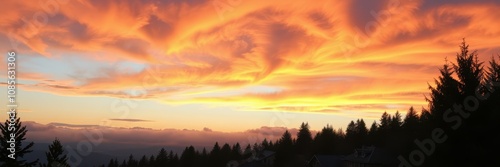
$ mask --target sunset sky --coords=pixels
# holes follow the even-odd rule
[[[52,0],[39,2],[6,0],[0,6],[0,51],[4,56],[10,51],[17,52],[18,76],[18,109],[23,120],[45,126],[82,128],[100,125],[116,128],[142,127],[156,130],[160,129],[229,132],[242,132],[263,127],[277,127],[298,128],[301,122],[309,122],[313,130],[319,130],[328,123],[335,128],[345,128],[349,121],[363,117],[369,125],[385,111],[392,114],[399,110],[403,115],[411,105],[419,111],[426,106],[425,96],[428,92],[428,83],[432,85],[447,57],[452,62],[463,38],[477,51],[481,60],[487,61],[500,52],[500,0],[456,0],[452,1],[392,0],[370,1],[362,0],[330,1],[218,0],[117,1],[84,0],[74,1]],[[6,72],[1,72],[2,92],[6,92]],[[7,69],[5,57],[0,63],[1,69]],[[6,95],[1,95],[0,100],[6,104]]]

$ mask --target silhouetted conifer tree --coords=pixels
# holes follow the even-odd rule
[[[135,160],[132,154],[130,155],[129,156],[129,157],[127,161],[127,167],[134,167],[138,166],[138,164],[137,160]]]
[[[67,162],[68,158],[64,151],[63,147],[59,140],[56,138],[50,146],[49,144],[49,151],[44,154],[46,154],[47,164],[43,165],[45,167],[69,167],[69,165]]]
[[[310,156],[313,139],[312,140],[312,135],[309,129],[309,124],[307,123],[302,123],[298,132],[297,131],[296,149],[298,154],[304,154],[308,156]]]
[[[317,133],[314,139],[314,143],[315,153],[320,154],[334,154],[335,152],[336,147],[338,143],[336,134],[331,125],[326,125],[321,131]]]
[[[376,121],[374,121],[370,127],[368,134],[368,144],[371,145],[375,145],[379,143],[377,143],[378,133],[379,133],[378,130],[378,125]]]
[[[454,103],[458,100],[460,96],[459,91],[459,85],[458,81],[453,78],[452,76],[454,72],[450,69],[447,60],[440,71],[441,75],[435,81],[436,86],[434,87],[429,85],[429,88],[431,91],[430,97],[426,98],[429,103],[429,111],[432,119],[431,123],[433,127],[445,127],[446,125],[443,120],[443,115],[446,110],[452,107]]]
[[[241,147],[239,143],[237,143],[234,145],[233,146],[231,150],[231,154],[230,159],[233,160],[240,160],[242,157]],[[265,138],[264,141],[266,141]]]
[[[279,142],[277,145],[276,161],[276,166],[280,167],[284,167],[291,166],[291,164],[290,164],[293,158],[294,153],[293,148],[293,140],[288,130],[285,131],[285,132],[279,140]]]
[[[138,166],[142,167],[146,167],[149,166],[149,162],[146,156],[147,155],[143,155],[141,159],[139,160],[138,165]]]
[[[194,167],[196,164],[196,159],[197,157],[195,149],[193,146],[189,146],[191,147],[186,147],[182,154],[181,153],[180,161],[181,167]]]
[[[162,167],[160,166],[166,166],[168,162],[168,154],[167,152],[163,147],[158,153],[156,157],[154,164],[153,162],[154,166]]]
[[[35,143],[31,142],[26,145],[24,145],[23,141],[26,140],[25,136],[27,132],[26,126],[22,126],[21,120],[17,116],[15,113],[13,119],[16,122],[12,125],[9,125],[10,121],[7,119],[4,124],[0,124],[0,128],[1,132],[0,137],[0,167],[28,167],[36,165],[39,161],[37,160],[29,162],[23,159],[27,153],[32,152],[31,148]],[[15,145],[15,155],[11,155],[11,151],[7,148],[11,148],[11,144],[10,142],[12,139],[16,141],[11,142]],[[15,138],[11,138],[11,134],[14,134]],[[16,158],[14,159],[10,157]]]
[[[209,166],[212,167],[216,167],[223,166],[225,165],[225,161],[224,163],[223,160],[221,156],[221,149],[218,143],[219,142],[216,142],[210,153],[209,158],[210,156],[209,162]]]

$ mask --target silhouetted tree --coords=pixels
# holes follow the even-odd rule
[[[221,161],[224,165],[228,163],[231,159],[230,159],[232,154],[231,153],[232,150],[231,149],[230,145],[227,143],[226,143],[222,146],[220,154],[221,160]]]
[[[293,147],[293,140],[288,130],[285,131],[285,132],[279,140],[278,145],[277,143],[276,162],[276,166],[280,167],[291,166],[291,162],[294,154]]]
[[[262,141],[261,146],[262,146],[264,150],[269,150],[270,148],[269,142],[268,142],[266,138]]]
[[[378,129],[378,125],[376,121],[374,121],[370,127],[368,134],[368,141],[367,141],[369,145],[375,145],[377,144],[378,132],[379,134]]]
[[[166,166],[168,162],[168,154],[167,152],[163,147],[158,153],[155,160],[153,164],[157,167]]]
[[[460,97],[459,89],[459,85],[458,81],[453,78],[454,72],[449,67],[447,59],[443,66],[440,70],[440,75],[435,81],[436,87],[429,85],[429,89],[431,90],[430,97],[426,97],[426,99],[429,103],[429,111],[431,118],[428,122],[430,125],[429,131],[431,131],[431,128],[439,128],[450,129],[450,128],[443,119],[444,112],[452,107],[454,103],[458,101]],[[445,163],[440,163],[438,157],[445,159],[447,159],[447,151],[442,151],[451,149],[450,143],[443,143],[441,146],[442,150],[437,150],[434,156],[429,157],[426,163],[428,164],[441,165],[439,166],[449,165],[445,162],[450,160],[441,160],[441,161]]]
[[[391,119],[390,127],[391,131],[398,131],[401,127],[403,123],[402,121],[402,117],[400,113],[399,112],[398,110]]]
[[[156,160],[154,156],[155,155],[151,155],[149,159],[149,165],[151,166],[155,166],[156,162]]]
[[[444,112],[448,109],[452,107],[455,102],[458,101],[459,96],[460,96],[459,92],[458,81],[453,78],[452,76],[454,72],[450,69],[447,60],[440,71],[441,75],[435,81],[436,86],[434,87],[429,84],[429,88],[431,91],[430,97],[426,98],[429,103],[429,110],[431,117],[432,121],[429,123],[433,124],[433,127],[445,127],[444,121],[442,120]]]
[[[146,167],[149,166],[149,162],[146,156],[144,154],[140,160],[139,159],[138,166],[142,167]]]
[[[339,142],[339,138],[340,138],[333,129],[334,128],[330,125],[326,125],[321,131],[317,133],[314,139],[314,143],[315,153],[318,154],[335,154],[339,153],[341,149],[338,148],[342,143]]]
[[[218,167],[223,166],[225,165],[225,161],[224,163],[223,160],[221,156],[221,149],[218,143],[219,142],[216,142],[213,148],[210,153],[209,158],[210,156],[209,165],[209,166],[214,167]]]
[[[234,145],[233,146],[231,150],[231,155],[229,159],[234,160],[240,160],[242,157],[241,147],[239,143],[237,143]],[[265,138],[264,141],[266,141]]]
[[[181,167],[195,167],[196,163],[196,152],[194,147],[192,146],[188,147],[187,146],[181,155],[180,160]]]
[[[263,150],[261,149],[263,149],[261,145],[257,143],[254,143],[253,147],[252,148],[253,152],[259,152]]]
[[[404,119],[403,125],[403,129],[407,132],[416,132],[419,127],[419,119],[420,119],[415,110],[412,105],[412,107],[410,107]]]
[[[497,62],[493,57],[489,62],[489,66],[485,76],[484,95],[487,99],[485,110],[486,110],[487,114],[485,114],[486,120],[489,120],[485,123],[489,125],[489,131],[500,128],[500,121],[497,120],[500,118],[500,103],[498,103],[498,99],[500,99],[500,62]],[[497,57],[500,58],[500,56]]]
[[[269,143],[269,145],[268,149],[272,151],[275,151],[275,146],[271,140]]]
[[[355,140],[356,136],[356,125],[354,121],[352,121],[347,125],[346,132],[346,140],[351,143]]]
[[[311,133],[309,129],[309,124],[307,123],[302,123],[298,132],[297,135],[296,146],[298,155],[299,154],[304,154],[308,156],[309,156],[311,150],[310,149],[312,145],[312,141],[313,141]]]
[[[384,133],[388,131],[390,127],[391,121],[391,116],[386,112],[384,112],[381,117],[380,122],[379,130]]]
[[[498,121],[500,118],[500,66],[500,62],[497,62],[493,57],[489,62],[489,66],[485,78],[485,86],[484,97],[487,97],[486,102],[486,106],[482,107],[485,113],[483,117],[484,118],[482,126],[488,135],[478,136],[479,137],[484,137],[482,143],[483,150],[491,152],[497,148],[500,148],[500,136],[491,132],[497,132],[500,128],[500,121]],[[500,155],[497,154],[485,153],[490,156],[485,156],[482,158],[489,159],[494,159]],[[496,166],[500,166],[500,164],[496,162]],[[500,56],[497,57],[500,58]]]
[[[168,155],[170,162],[169,160],[169,165],[175,167],[177,167],[178,166],[180,162],[178,161],[180,161],[178,156],[176,152],[175,154],[171,151],[170,150],[169,157]],[[208,156],[206,152],[205,148],[203,149],[204,151],[204,158],[206,158],[205,161],[203,161],[206,165],[208,162],[207,163]]]
[[[61,145],[60,141],[56,138],[51,145],[47,146],[49,147],[49,151],[44,154],[46,154],[47,164],[43,165],[45,167],[69,167],[69,165],[67,162],[68,158],[67,155],[65,155],[62,144]]]
[[[125,161],[124,159],[119,167],[127,167],[126,159]]]
[[[129,156],[127,163],[127,167],[134,167],[138,166],[138,161],[134,159],[134,158],[132,154],[130,155]]]
[[[26,145],[23,145],[23,141],[26,140],[25,136],[27,132],[26,126],[22,126],[21,120],[17,117],[17,113],[13,113],[10,119],[16,121],[11,125],[9,119],[6,120],[4,124],[0,124],[0,128],[1,132],[0,137],[0,163],[1,161],[0,167],[28,167],[36,165],[38,163],[38,159],[34,161],[29,162],[23,159],[26,154],[32,152],[31,148],[35,143],[31,142]],[[11,143],[15,144],[14,148],[15,150],[15,155],[10,152],[9,148],[11,148]],[[15,136],[11,139],[11,134]]]
[[[474,51],[470,53],[468,48],[469,46],[464,39],[460,46],[461,52],[456,54],[456,59],[457,63],[452,65],[457,75],[459,83],[459,88],[463,98],[470,95],[475,95],[476,91],[480,86],[483,75],[483,69],[482,64],[484,63],[478,61],[477,53],[478,52]]]
[[[111,159],[109,163],[108,162],[108,167],[119,167],[119,164],[117,159]]]
[[[363,119],[358,119],[356,123],[356,141],[355,146],[358,147],[359,147],[367,143],[368,131],[366,124]]]

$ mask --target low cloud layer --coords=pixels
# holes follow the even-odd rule
[[[262,127],[255,129],[251,129],[240,132],[224,132],[216,131],[206,128],[199,130],[177,129],[164,129],[160,130],[154,129],[137,127],[133,128],[127,128],[109,127],[94,125],[78,125],[59,123],[42,124],[34,122],[28,121],[23,123],[28,128],[27,138],[32,141],[44,143],[49,143],[57,138],[66,143],[77,143],[83,141],[98,141],[102,143],[121,145],[132,145],[135,147],[145,147],[154,146],[161,147],[165,146],[176,147],[183,147],[191,145],[201,148],[202,147],[211,148],[215,142],[234,144],[238,142],[245,147],[248,143],[252,145],[265,139],[273,142],[280,138],[287,128],[280,127]],[[287,129],[295,136],[298,130],[296,129]]]

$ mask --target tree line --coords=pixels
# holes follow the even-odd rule
[[[414,166],[500,166],[499,162],[495,162],[495,158],[499,156],[500,136],[496,134],[500,131],[500,91],[495,91],[500,89],[500,65],[493,56],[487,63],[479,61],[476,51],[470,51],[464,40],[460,45],[460,50],[457,54],[454,62],[447,62],[439,69],[440,74],[434,81],[435,85],[427,84],[430,92],[425,98],[429,105],[418,111],[413,107],[409,108],[404,116],[398,110],[394,115],[384,112],[378,120],[368,124],[361,118],[350,122],[345,130],[341,129],[334,129],[331,125],[327,125],[314,135],[310,131],[308,123],[301,123],[295,139],[287,129],[278,140],[272,141],[266,140],[242,147],[239,143],[231,144],[225,143],[221,146],[217,141],[210,150],[205,149],[197,150],[192,146],[186,147],[180,155],[162,148],[156,155],[137,157],[131,155],[126,160],[111,159],[108,164],[103,164],[98,167],[197,167],[201,166],[216,167],[224,167],[230,162],[249,158],[264,150],[275,151],[275,167],[286,167],[303,166],[315,154],[340,155],[346,155],[352,153],[354,149],[364,146],[374,146],[386,149],[401,157],[412,158],[412,151],[422,149],[417,143],[431,137],[436,129],[442,130],[446,136],[446,141],[434,145],[434,150],[423,157],[417,157],[420,163]],[[67,159],[57,139],[49,148],[47,153],[48,167],[53,163],[65,166]],[[4,162],[3,166],[25,166],[36,165],[38,162],[27,162],[13,161],[4,158],[6,144],[4,140],[6,124],[0,126],[2,133],[1,152],[0,162]],[[29,153],[32,142],[20,151],[19,155]],[[22,129],[19,142],[21,142],[26,130]]]

